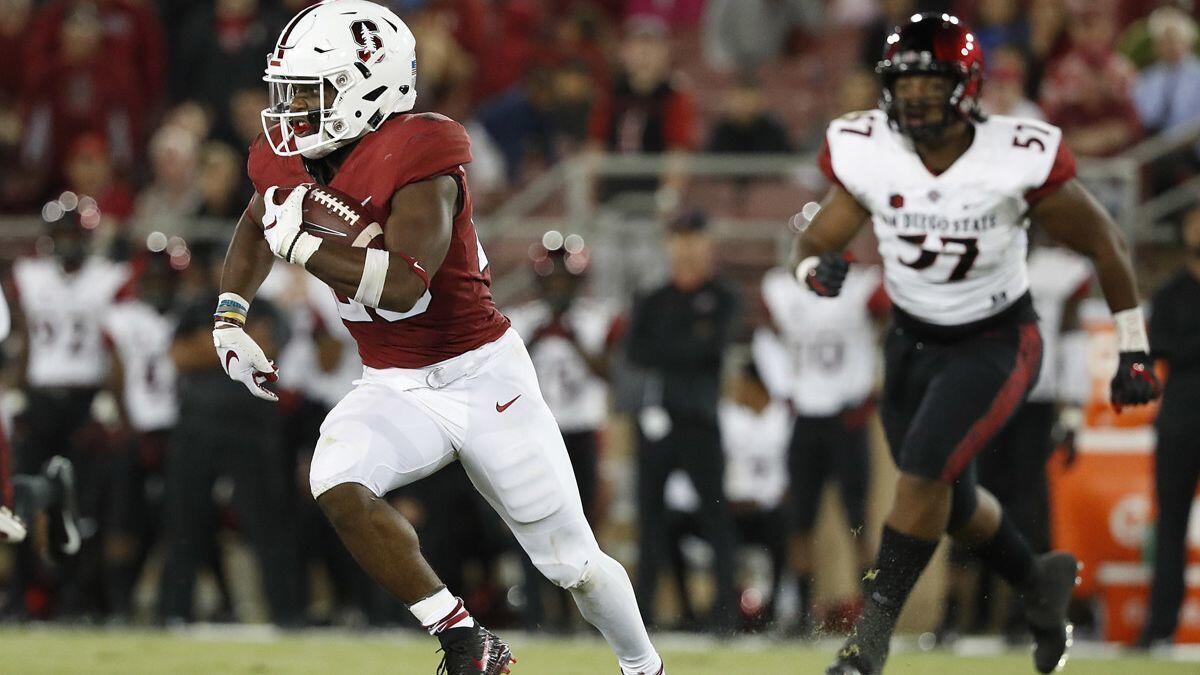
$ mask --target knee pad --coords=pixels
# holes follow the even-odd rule
[[[585,560],[580,563],[575,564],[558,560],[550,563],[535,564],[539,571],[554,585],[567,590],[579,589],[585,585],[590,577],[593,564],[591,560]]]
[[[599,547],[586,523],[580,515],[579,522],[549,532],[546,538],[536,542],[523,542],[534,546],[527,549],[536,568],[552,583],[564,589],[578,589],[587,583],[597,562],[606,557]]]

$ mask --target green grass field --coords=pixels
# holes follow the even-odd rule
[[[242,631],[193,631],[186,633],[0,629],[0,673],[16,675],[67,674],[173,675],[300,674],[342,675],[361,674],[432,675],[438,661],[434,643],[407,635],[373,634],[361,638],[343,633],[317,633],[283,637]],[[819,649],[780,645],[764,641],[721,643],[667,638],[661,641],[671,675],[820,674],[836,645],[832,643]],[[616,675],[616,665],[604,644],[590,640],[549,641],[516,635],[512,641],[520,662],[513,675]],[[889,664],[888,675],[923,675],[947,673],[958,675],[997,675],[1033,673],[1028,657],[1022,654],[984,657],[955,656],[951,654],[898,652]],[[1200,663],[1154,660],[1145,656],[1089,658],[1083,653],[1072,660],[1065,672],[1086,675],[1143,675],[1199,673]]]

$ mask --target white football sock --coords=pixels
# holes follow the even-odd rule
[[[473,627],[475,623],[461,599],[456,597],[444,587],[436,593],[410,606],[409,610],[425,629],[432,635],[436,635],[450,628]]]

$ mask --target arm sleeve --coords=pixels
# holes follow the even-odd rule
[[[1061,186],[1075,177],[1077,168],[1076,159],[1064,141],[1060,140],[1055,159],[1047,176],[1041,185],[1026,193],[1025,199],[1031,207],[1047,196],[1058,190]]]

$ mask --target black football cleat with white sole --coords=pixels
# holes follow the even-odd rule
[[[515,664],[516,660],[507,644],[485,628],[477,624],[471,627],[453,628],[437,634],[442,645],[443,659],[437,670],[435,675],[502,675],[510,673],[510,664]]]
[[[1061,669],[1066,663],[1073,640],[1072,633],[1073,627],[1068,620],[1068,606],[1078,579],[1077,575],[1080,566],[1074,555],[1066,552],[1052,552],[1040,556],[1035,560],[1034,577],[1028,588],[1021,592],[1027,621],[1034,639],[1033,656],[1036,669],[1039,673],[1048,674]]]
[[[78,553],[81,545],[81,539],[78,523],[77,501],[73,463],[63,456],[54,456],[47,463],[43,474],[55,487],[58,497],[57,503],[48,509],[50,542],[47,550],[53,562],[59,562],[63,556],[72,556]]]

